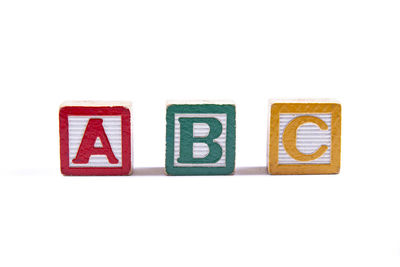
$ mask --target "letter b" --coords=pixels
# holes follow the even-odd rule
[[[180,163],[215,163],[219,161],[222,156],[223,152],[221,146],[214,140],[221,136],[223,128],[221,122],[215,118],[179,118],[180,128],[180,155],[177,161]],[[204,157],[194,157],[194,143],[202,143],[207,145],[208,149],[208,154]],[[202,130],[202,125],[208,125],[209,130],[209,134],[205,137],[194,137],[194,131],[197,124],[197,129]]]
[[[223,175],[230,174],[234,171],[235,149],[235,107],[231,104],[198,104],[180,105],[179,104],[167,106],[167,137],[166,170],[167,174],[172,175]]]

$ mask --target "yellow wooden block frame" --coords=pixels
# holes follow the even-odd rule
[[[340,169],[341,143],[341,105],[338,103],[323,103],[292,102],[288,103],[272,103],[270,110],[269,136],[268,171],[270,174],[277,175],[287,175],[291,174],[295,175],[306,174],[335,174],[339,173]],[[327,113],[332,114],[331,127],[331,157],[330,164],[279,164],[278,158],[279,148],[279,117],[283,113],[319,114]]]

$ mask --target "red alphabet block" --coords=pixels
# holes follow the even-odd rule
[[[130,103],[124,102],[67,102],[62,105],[59,112],[60,132],[60,147],[61,169],[62,174],[67,175],[129,175],[132,171],[131,142],[131,126]]]

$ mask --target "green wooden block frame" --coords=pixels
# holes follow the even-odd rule
[[[172,104],[167,106],[166,123],[167,123],[166,130],[166,163],[165,167],[167,175],[228,175],[233,173],[235,168],[236,118],[236,110],[234,104]],[[226,122],[226,142],[225,167],[209,167],[211,166],[204,167],[198,166],[194,167],[180,166],[174,166],[174,150],[175,128],[175,113],[190,114],[226,114],[227,121]]]

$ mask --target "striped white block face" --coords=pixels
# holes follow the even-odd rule
[[[174,120],[174,167],[226,167],[226,154],[227,120],[227,114],[212,114],[214,113],[206,114],[180,114],[176,113]],[[221,123],[222,127],[222,132],[220,136],[213,141],[219,144],[222,149],[222,156],[218,162],[210,164],[206,163],[201,164],[183,163],[179,163],[178,159],[180,155],[180,133],[181,129],[179,119],[182,118],[215,118]],[[193,123],[193,137],[208,137],[210,130],[209,125],[205,123]],[[209,148],[207,144],[201,143],[193,143],[193,158],[203,158],[207,156],[209,152]]]
[[[122,119],[121,116],[68,116],[69,151],[69,167],[122,167],[122,132],[121,123]],[[76,164],[72,162],[76,156],[79,148],[86,128],[88,123],[89,119],[95,119],[95,118],[104,120],[102,124],[107,137],[110,143],[113,152],[119,163],[111,164],[106,155],[91,155],[88,164]],[[102,147],[102,143],[98,137],[94,146],[97,147]]]
[[[331,142],[332,130],[331,128],[332,114],[297,114],[299,113],[289,114],[281,113],[279,116],[279,144],[278,163],[281,164],[331,164]],[[306,123],[300,126],[297,130],[296,148],[302,153],[308,155],[315,153],[322,145],[326,145],[328,148],[326,152],[320,157],[314,160],[305,162],[294,159],[288,154],[284,147],[282,140],[283,134],[287,126],[292,120],[302,116],[311,116],[319,118],[327,124],[329,130],[321,130],[319,126],[313,123]]]

